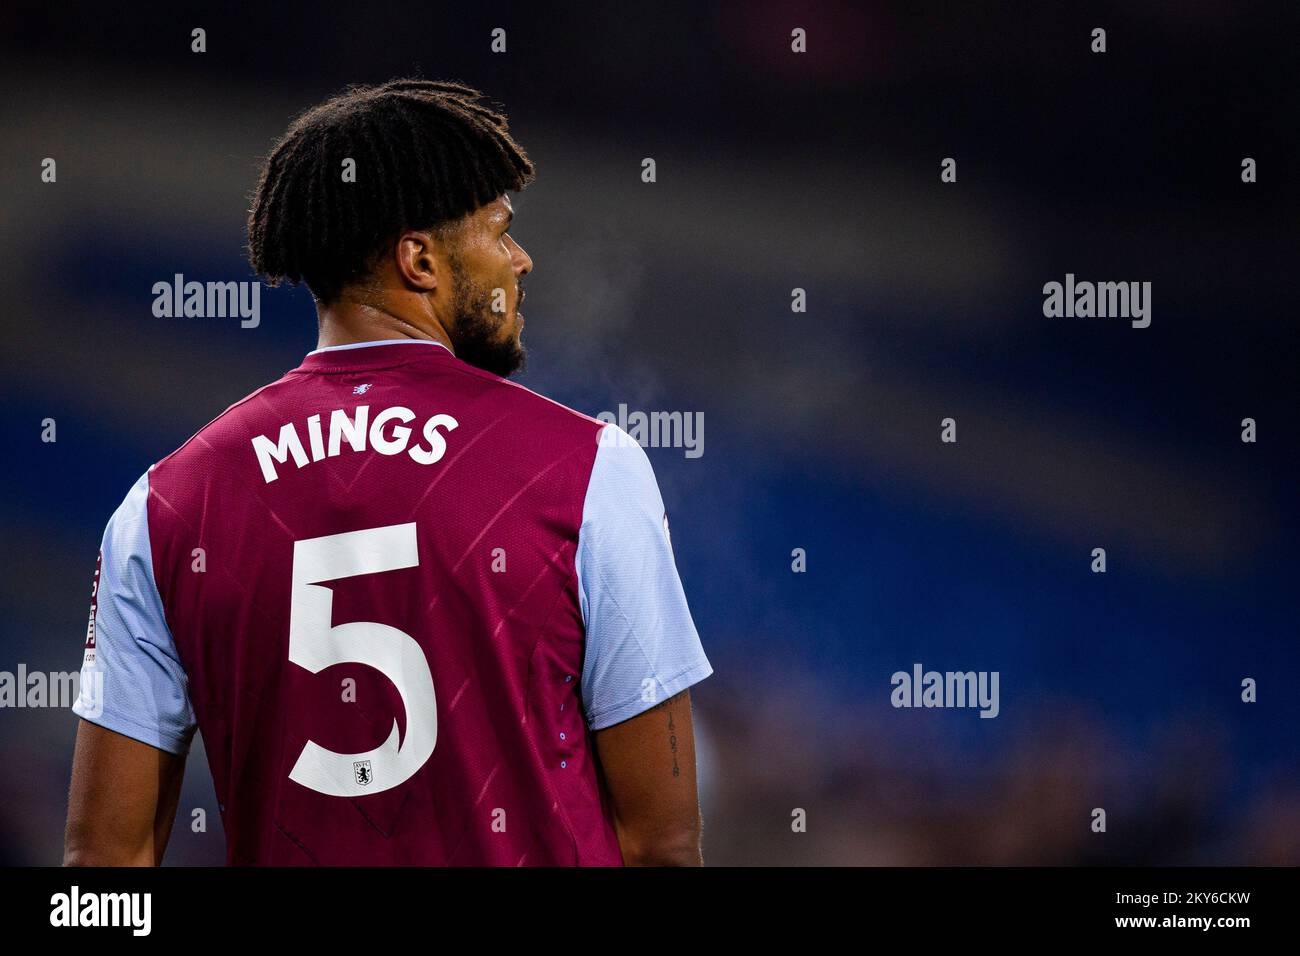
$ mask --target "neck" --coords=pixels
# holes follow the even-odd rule
[[[450,338],[436,317],[431,316],[419,324],[381,306],[344,300],[328,305],[318,305],[318,348],[390,339],[416,339],[436,341],[455,351]]]

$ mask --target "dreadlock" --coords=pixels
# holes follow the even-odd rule
[[[379,86],[354,86],[300,115],[275,145],[261,173],[248,218],[249,260],[272,287],[285,278],[294,284],[304,280],[319,301],[336,301],[342,289],[367,274],[385,243],[405,229],[444,229],[448,224],[508,191],[518,191],[534,178],[533,164],[508,133],[506,117],[477,102],[484,94],[461,83],[399,78]],[[356,182],[342,181],[343,159],[356,160]]]

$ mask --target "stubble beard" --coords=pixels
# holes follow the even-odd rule
[[[526,365],[526,351],[517,335],[500,338],[500,331],[507,318],[491,310],[492,291],[481,287],[469,278],[458,260],[452,257],[451,270],[456,289],[453,305],[452,334],[456,356],[470,365],[504,378],[524,369]]]

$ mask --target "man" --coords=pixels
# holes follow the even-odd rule
[[[141,477],[105,529],[87,639],[65,853],[68,865],[159,864],[175,813],[186,752],[196,725],[203,733],[232,864],[698,865],[702,862],[689,687],[710,674],[674,565],[664,509],[648,459],[627,434],[504,380],[524,363],[520,281],[533,262],[508,233],[513,214],[508,194],[532,181],[533,165],[477,91],[460,84],[405,80],[349,90],[297,118],[268,158],[249,217],[250,260],[269,282],[306,282],[318,302],[319,343],[298,368],[234,405]]]

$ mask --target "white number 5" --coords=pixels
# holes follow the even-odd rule
[[[380,792],[401,785],[421,768],[433,752],[437,734],[436,700],[431,673],[423,650],[413,638],[397,628],[374,622],[354,622],[331,626],[333,591],[321,582],[418,566],[416,523],[408,523],[295,541],[292,571],[289,660],[314,674],[339,663],[355,662],[369,665],[384,674],[398,690],[406,713],[406,737],[401,741],[396,718],[387,741],[367,753],[339,754],[308,740],[289,775],[295,782],[325,794],[348,797]]]

